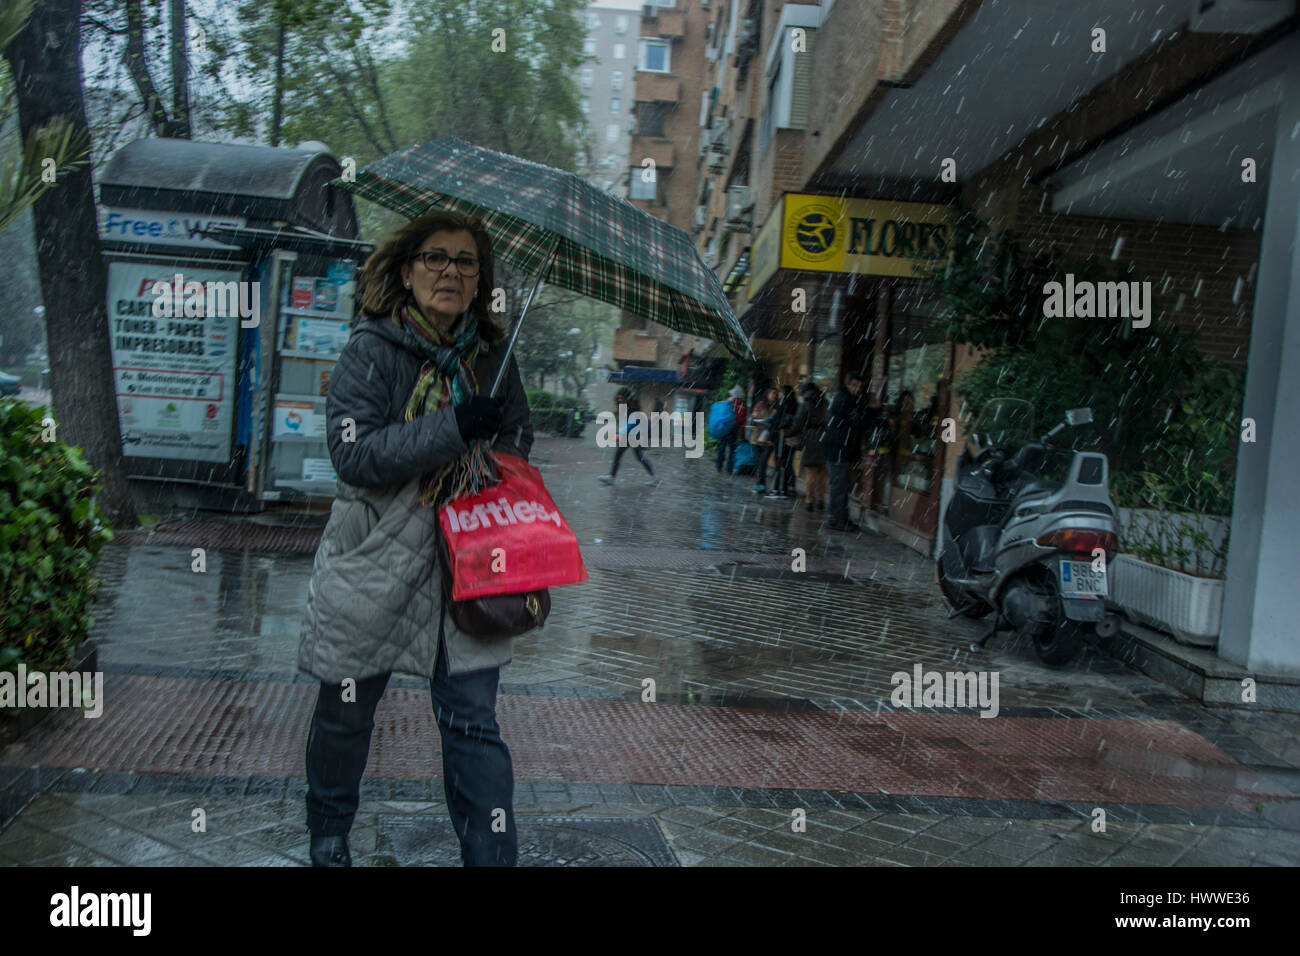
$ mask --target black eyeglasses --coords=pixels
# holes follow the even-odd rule
[[[459,275],[471,278],[479,273],[479,262],[478,258],[462,256],[453,259],[441,251],[424,251],[415,253],[412,258],[420,260],[427,269],[435,273],[442,273],[453,260],[456,264]]]

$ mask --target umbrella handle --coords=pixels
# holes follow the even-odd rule
[[[555,258],[558,252],[559,238],[558,235],[525,301],[523,309],[513,331],[506,351],[488,397],[495,397],[503,379],[510,360],[517,337],[532,300]]]

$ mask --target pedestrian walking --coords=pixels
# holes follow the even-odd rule
[[[321,681],[308,735],[306,809],[313,866],[351,866],[347,836],[353,826],[378,703],[393,671],[427,678],[440,735],[446,803],[465,865],[516,865],[512,756],[499,731],[495,710],[500,666],[511,659],[511,640],[476,638],[459,630],[446,612],[437,544],[437,509],[466,487],[486,446],[527,459],[534,438],[520,373],[489,307],[494,284],[492,241],[479,220],[435,210],[399,228],[369,257],[362,271],[358,321],[331,375],[326,404],[328,449],[340,481],[309,581],[298,666]],[[498,398],[487,394],[503,363],[507,367]]]
[[[802,403],[793,429],[799,438],[801,450],[801,468],[804,476],[806,503],[805,511],[825,510],[827,490],[826,458],[822,449],[822,436],[829,415],[828,404],[821,390],[810,380],[801,386]]]
[[[775,443],[773,466],[774,471],[773,490],[768,493],[769,498],[796,498],[794,469],[792,463],[795,447],[790,438],[798,412],[798,400],[791,385],[781,385],[781,396],[776,413],[770,426]]]
[[[732,388],[728,396],[734,418],[734,424],[730,431],[718,439],[718,448],[716,462],[716,470],[720,475],[724,470],[729,477],[733,472],[735,450],[746,423],[746,411],[743,401],[744,391],[737,386]]]
[[[863,432],[866,424],[867,411],[865,399],[861,394],[862,376],[851,372],[845,379],[844,388],[835,395],[830,404],[822,447],[826,459],[829,483],[829,501],[828,528],[845,532],[858,530],[858,526],[848,520],[847,501],[850,473],[860,458]]]
[[[756,483],[753,489],[754,493],[763,493],[767,491],[766,485],[767,463],[773,452],[773,444],[771,440],[770,419],[775,412],[779,403],[779,391],[775,388],[768,388],[755,404],[750,420],[750,442],[755,447],[756,461]]]
[[[629,446],[629,433],[634,431],[644,416],[640,409],[639,401],[630,390],[622,387],[615,396],[615,410],[618,415],[620,405],[626,406],[627,431],[620,431],[610,473],[600,476],[599,480],[606,484],[612,484],[616,476],[621,458]],[[631,447],[638,460],[651,476],[646,485],[654,485],[658,483],[653,468],[639,444]]]

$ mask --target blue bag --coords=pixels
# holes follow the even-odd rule
[[[712,439],[719,440],[731,433],[735,426],[735,411],[733,403],[729,398],[715,403],[711,406],[709,418],[709,434]]]
[[[757,455],[753,445],[746,441],[742,441],[736,447],[733,454],[733,469],[738,474],[751,474],[755,472],[757,461]]]

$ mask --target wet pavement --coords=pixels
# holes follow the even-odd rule
[[[1029,648],[999,637],[983,654],[968,649],[983,628],[972,621],[948,621],[927,559],[882,535],[830,533],[822,514],[752,495],[750,478],[717,476],[710,462],[664,448],[648,452],[663,481],[650,488],[637,461],[625,459],[614,487],[597,482],[609,459],[588,440],[540,440],[533,456],[582,545],[591,581],[552,592],[553,611],[545,630],[516,640],[514,661],[502,671],[498,717],[514,758],[521,862],[533,865],[1293,865],[1300,861],[1300,722],[1292,715],[1244,709],[1208,710],[1093,648],[1065,669],[1046,668]],[[303,753],[316,684],[295,670],[299,617],[318,529],[227,524],[208,514],[203,521],[166,521],[155,535],[124,535],[105,551],[95,631],[107,702],[99,720],[58,712],[0,754],[1,805],[0,864],[291,865],[306,863]],[[454,865],[460,859],[443,804],[438,740],[425,681],[395,676],[380,707],[352,847],[359,865]],[[998,716],[982,719],[977,708],[895,707],[890,676],[921,669],[997,674]],[[194,546],[208,548],[206,574],[190,570]],[[795,548],[806,551],[806,571],[790,570]],[[207,832],[191,825],[201,807]]]

